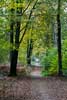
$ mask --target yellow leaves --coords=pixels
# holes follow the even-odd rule
[[[22,3],[13,3],[9,6],[12,8],[19,8],[24,6],[24,4]]]
[[[0,8],[4,5],[3,2],[0,2]]]
[[[11,2],[8,7],[9,9],[13,8],[14,9],[23,7],[21,8],[24,8],[26,4],[24,3],[26,2],[21,3]]]
[[[8,5],[9,4],[3,3],[5,2],[0,2],[0,8],[7,7]]]
[[[15,4],[14,1],[12,1],[9,6],[10,8],[14,8]]]
[[[0,1],[0,8],[7,7],[7,9],[9,9],[14,8],[12,9],[23,7],[21,8],[25,8],[26,4],[27,4],[25,0],[23,1],[18,0],[20,1],[17,3],[16,0],[6,0],[8,1],[4,0],[6,1]]]

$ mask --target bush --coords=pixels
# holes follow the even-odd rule
[[[49,74],[49,75],[53,75],[58,73],[58,61],[57,48],[53,47],[54,48],[49,49],[47,53],[48,53],[47,57],[44,53],[44,55],[41,59],[41,64],[43,67],[43,68],[42,72],[45,73],[46,73],[45,69],[47,69],[47,70]],[[67,40],[64,40],[62,44],[62,70],[64,75],[67,75]],[[44,73],[43,75],[45,75]]]
[[[44,55],[44,56],[41,61],[41,63],[43,67],[43,68],[44,71],[41,72],[46,73],[45,69],[46,70],[47,70],[50,75],[52,74],[56,74],[57,72],[58,67],[57,60],[57,48],[52,48],[48,50],[47,55]]]
[[[8,62],[9,58],[8,60],[8,50],[6,49],[2,49],[1,47],[0,52],[0,64],[2,64],[3,62],[3,64],[7,62]]]
[[[67,76],[67,40],[65,40],[63,41],[62,50],[62,54],[63,54],[62,58],[63,58],[62,60],[63,64],[62,62],[63,70],[63,74]]]

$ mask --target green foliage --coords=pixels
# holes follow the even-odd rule
[[[63,64],[63,71],[64,75],[67,75],[67,40],[64,40],[63,43],[62,48],[62,52],[63,56],[61,57],[63,57],[62,62],[63,60],[62,66]]]
[[[44,76],[46,73],[45,69],[47,69],[47,72],[51,75],[57,74],[58,72],[58,61],[57,48],[54,48],[54,47],[48,50],[48,55],[47,57],[44,53],[44,55],[41,59],[41,63],[43,67],[43,72],[42,70]],[[64,40],[62,44],[62,70],[64,75],[67,75],[67,40]]]
[[[11,21],[14,21],[14,37],[15,38],[16,25],[16,22],[17,20],[21,22],[20,29],[21,30],[19,34],[20,34],[20,36],[19,41],[23,35],[23,34],[25,30],[25,36],[23,40],[23,44],[22,42],[19,49],[19,56],[18,58],[20,63],[26,64],[27,42],[27,38],[30,38],[30,34],[32,31],[32,37],[34,44],[33,48],[33,52],[32,54],[38,57],[39,55],[40,57],[42,53],[44,55],[41,58],[41,63],[43,67],[43,71],[43,75],[54,74],[58,72],[58,63],[57,48],[53,47],[52,46],[52,39],[54,34],[53,34],[54,32],[56,36],[57,30],[56,24],[57,10],[57,6],[58,0],[38,0],[37,4],[36,5],[32,11],[32,13],[30,18],[29,20],[29,15],[34,4],[36,0],[0,0],[0,63],[4,63],[8,58],[9,46],[9,35],[11,35],[6,33],[10,33],[10,25]],[[65,11],[67,2],[67,0],[62,0],[61,5],[62,6],[61,10],[61,14],[62,38],[63,41],[62,46],[62,51],[63,71],[66,75],[67,71],[67,53],[67,22],[66,24],[67,16],[67,11],[66,9],[66,13]],[[22,13],[20,15],[22,16],[17,15],[16,11],[20,12],[20,8],[22,9]],[[25,27],[28,22],[27,29],[25,29]],[[14,12],[12,13],[11,14],[11,10],[12,8]],[[53,27],[52,28],[52,23],[55,26]],[[48,50],[45,49],[48,48]],[[46,69],[46,72],[44,72],[45,71]],[[14,39],[14,41],[16,40]],[[62,3],[63,2],[65,3]]]
[[[47,71],[42,70],[41,74],[43,75],[41,76],[49,76],[49,72]]]
[[[9,59],[9,48],[8,44],[9,46],[8,42],[2,40],[1,42],[0,40],[0,63],[4,63],[2,64],[7,63],[8,63]]]
[[[52,49],[48,49],[47,54],[46,56],[45,54],[41,61],[42,67],[43,65],[44,73],[46,69],[49,74],[53,74],[57,73],[58,64],[57,63],[57,49],[55,48],[50,48]]]

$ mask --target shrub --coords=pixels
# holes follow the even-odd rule
[[[58,60],[57,49],[58,48],[54,47],[48,50],[48,55],[47,57],[44,53],[44,55],[41,59],[41,63],[43,67],[43,68],[42,72],[45,73],[46,73],[45,69],[47,69],[48,73],[51,75],[57,74],[58,72]],[[64,75],[67,75],[67,40],[64,40],[62,44],[62,70]],[[44,73],[43,75],[45,75]]]
[[[41,61],[41,63],[43,67],[43,68],[42,72],[45,73],[46,73],[45,68],[47,70],[49,75],[54,74],[56,74],[58,70],[57,55],[57,48],[52,48],[48,50],[48,53],[46,57],[45,54]],[[43,72],[43,70],[44,70],[44,71]]]

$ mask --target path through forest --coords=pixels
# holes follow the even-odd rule
[[[41,70],[41,68],[40,67],[36,67],[31,71],[30,75],[33,77],[42,77]]]
[[[67,100],[67,79],[65,78],[54,77],[38,78],[33,78],[27,77],[29,78],[25,77],[27,78],[21,77],[12,78],[8,77],[3,78],[5,79],[0,79],[0,100]]]

